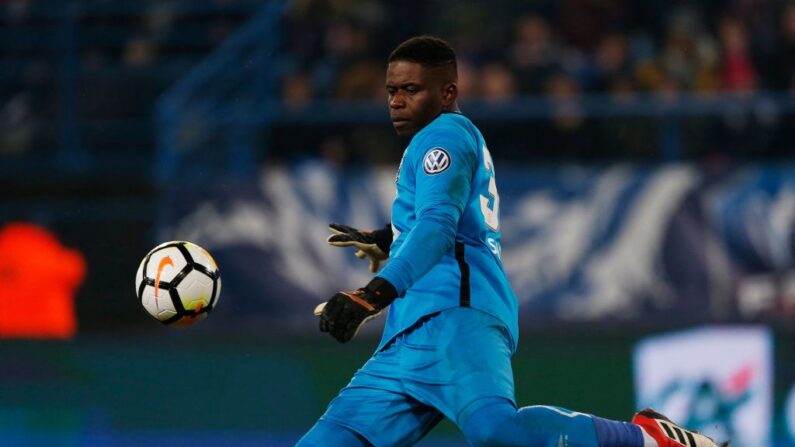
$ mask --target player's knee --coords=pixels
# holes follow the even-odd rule
[[[461,427],[469,444],[476,447],[485,446],[505,447],[517,445],[514,434],[515,430],[512,427],[514,418],[516,414],[514,408],[506,402],[500,402],[498,401],[482,407],[478,410],[472,413]]]
[[[496,402],[489,405],[485,405],[473,413],[462,427],[467,440],[472,446],[507,447],[531,445],[535,446],[552,447],[560,445],[561,434],[568,433],[567,428],[562,426],[560,421],[550,420],[549,413],[553,413],[564,419],[571,419],[550,411],[544,407],[526,407],[518,411],[511,405]],[[567,426],[569,430],[577,428]]]

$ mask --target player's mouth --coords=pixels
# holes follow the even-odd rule
[[[404,118],[392,118],[392,121],[393,127],[397,128],[401,128],[407,126],[410,122],[408,119]]]

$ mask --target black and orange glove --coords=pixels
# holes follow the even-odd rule
[[[388,281],[376,276],[366,287],[353,291],[346,291],[338,292],[326,302],[317,306],[314,314],[320,317],[319,327],[321,332],[328,332],[339,342],[344,343],[352,339],[366,322],[378,316],[397,296],[397,291]]]
[[[369,258],[370,264],[370,272],[377,273],[380,262],[388,258],[393,235],[390,225],[378,230],[372,231],[362,230],[345,225],[333,223],[328,225],[333,234],[327,238],[327,242],[331,245],[342,247],[354,247],[358,250],[355,253],[356,257],[360,259]]]

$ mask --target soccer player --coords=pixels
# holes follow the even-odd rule
[[[456,55],[445,41],[424,35],[404,41],[390,55],[385,81],[392,124],[398,135],[410,139],[397,172],[397,194],[393,202],[391,227],[371,232],[332,223],[331,245],[356,246],[358,258],[370,257],[373,272],[388,255],[389,264],[365,286],[357,290],[337,293],[317,309],[321,329],[342,343],[350,340],[365,322],[390,307],[382,338],[376,352],[332,401],[324,415],[297,444],[301,446],[407,446],[415,444],[445,416],[456,423],[472,446],[614,447],[715,447],[714,441],[682,428],[649,409],[636,414],[630,424],[549,406],[516,407],[511,361],[518,339],[518,304],[504,273],[500,256],[499,198],[492,159],[480,131],[457,108]]]

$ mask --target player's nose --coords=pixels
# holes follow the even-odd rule
[[[405,99],[403,95],[399,93],[397,93],[390,98],[389,104],[390,108],[396,109],[405,107]]]

